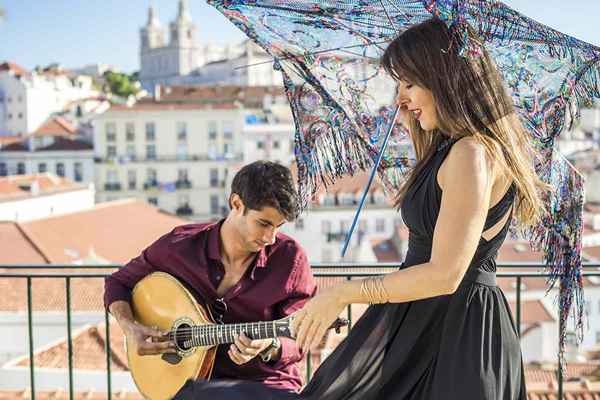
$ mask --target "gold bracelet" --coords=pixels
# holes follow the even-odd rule
[[[362,298],[368,301],[369,304],[379,304],[389,302],[389,295],[384,285],[383,281],[384,277],[379,275],[378,277],[366,278],[361,282],[360,293]]]

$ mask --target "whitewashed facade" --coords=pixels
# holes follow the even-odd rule
[[[167,211],[196,220],[214,219],[222,216],[227,203],[225,196],[230,168],[241,163],[242,144],[241,137],[246,111],[241,108],[222,110],[178,107],[165,105],[152,110],[129,109],[110,110],[94,120],[94,143],[96,162],[96,177],[97,201],[101,202],[130,197],[141,198]]]
[[[63,111],[67,105],[74,101],[91,97],[97,97],[99,93],[92,88],[92,78],[83,76],[70,77],[65,74],[49,74],[32,72],[22,75],[18,74],[12,69],[0,70],[0,135],[23,135],[33,132],[47,120],[52,114]]]

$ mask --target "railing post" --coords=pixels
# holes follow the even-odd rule
[[[562,358],[560,352],[560,348],[559,350],[557,378],[558,376],[558,399],[561,400],[563,399],[563,369]],[[559,311],[558,309],[559,328],[558,337],[559,343],[559,347],[560,345],[561,335],[564,328],[561,316],[560,303],[560,299],[558,303]],[[562,293],[562,280],[559,284],[559,293]]]
[[[517,331],[519,338],[521,335],[521,296],[522,278],[519,276],[517,276],[516,293],[516,323]]]
[[[71,317],[71,282],[70,277],[66,277],[66,294],[67,316],[67,322],[68,356],[68,366],[69,388],[69,399],[74,400],[73,379],[73,354],[72,341],[71,328],[72,324]]]
[[[35,388],[34,365],[34,351],[32,319],[33,318],[32,301],[32,277],[27,277],[27,296],[28,318],[29,347],[30,373],[30,379],[31,399],[35,400]]]
[[[352,326],[352,304],[348,304],[347,309],[348,327],[347,326],[348,335]],[[347,278],[347,281],[351,281],[351,277],[349,275]]]
[[[106,338],[105,343],[106,358],[107,366],[107,399],[110,400],[112,399],[112,392],[111,369],[111,352],[110,337],[109,314],[107,310],[105,310],[105,334]]]

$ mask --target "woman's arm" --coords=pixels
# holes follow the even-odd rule
[[[440,210],[434,231],[432,251],[430,261],[388,274],[382,280],[389,297],[388,302],[398,303],[418,300],[453,293],[458,287],[474,255],[482,233],[489,206],[494,179],[492,164],[487,158],[484,147],[471,138],[463,138],[454,145],[439,171],[438,179],[443,191]],[[293,324],[299,345],[303,348],[316,346],[329,325],[338,315],[345,306],[352,303],[368,303],[360,291],[362,280],[355,280],[340,285],[318,295],[305,306]]]

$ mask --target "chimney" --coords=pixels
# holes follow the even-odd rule
[[[161,97],[161,88],[160,84],[155,84],[154,86],[154,90],[153,95],[154,101],[159,102]]]

